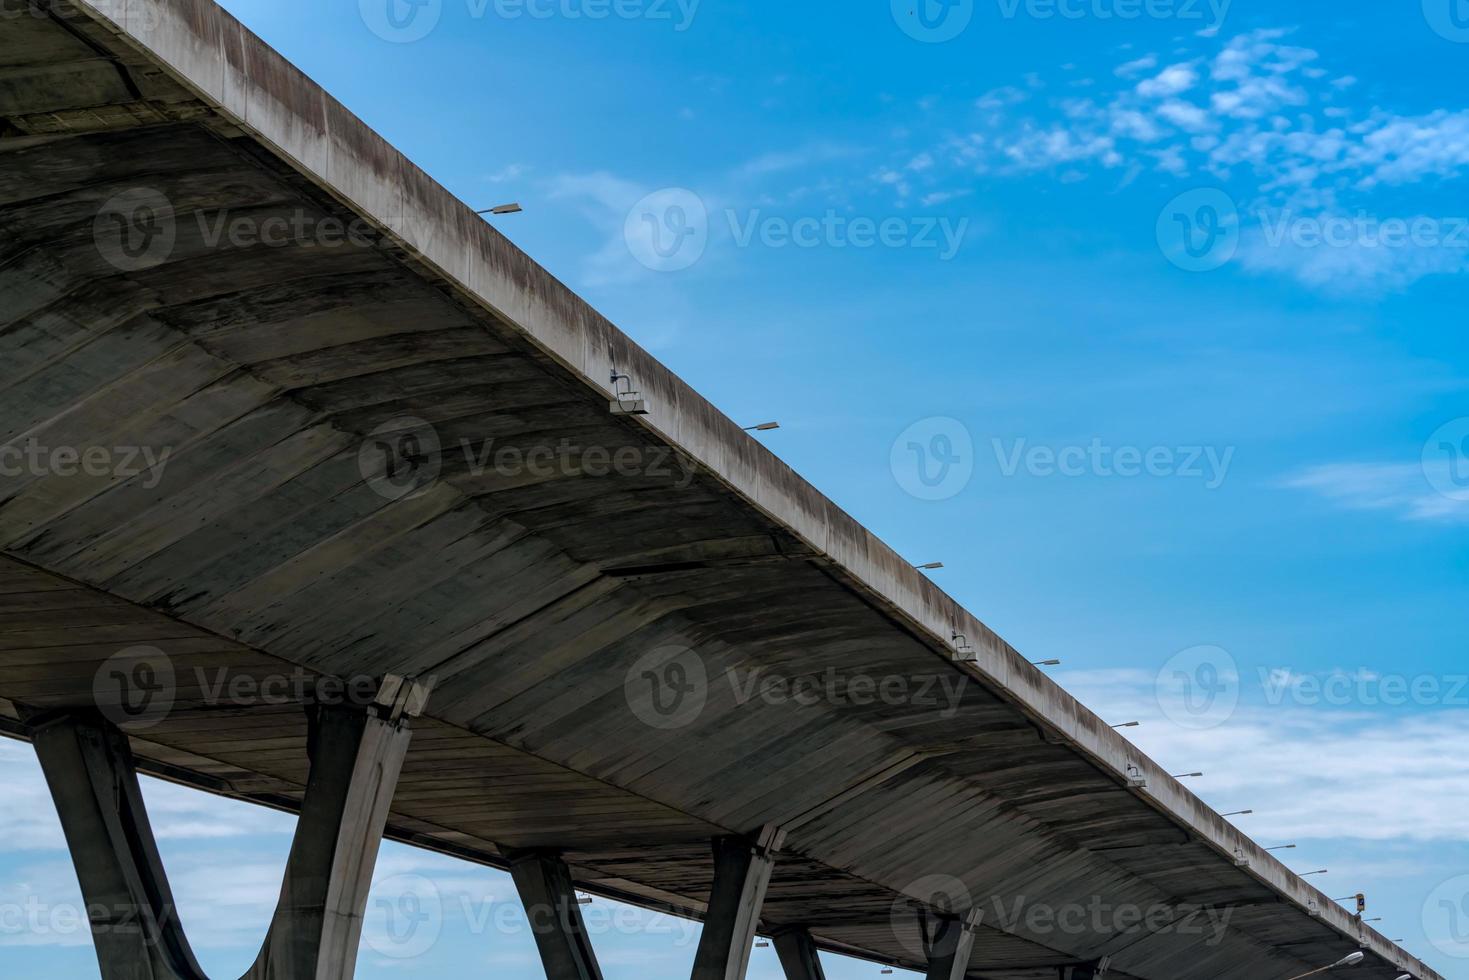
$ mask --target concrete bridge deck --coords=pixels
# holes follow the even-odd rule
[[[1285,980],[1362,948],[1361,980],[1438,976],[1286,869],[1081,705],[210,0],[0,0],[0,445],[45,461],[0,476],[0,726],[24,738],[35,713],[92,703],[142,710],[125,727],[141,768],[223,795],[297,809],[307,786],[307,724],[295,678],[432,678],[386,821],[390,836],[500,867],[528,848],[562,852],[578,886],[652,907],[703,917],[715,882],[709,840],[777,827],[785,834],[759,914],[762,930],[807,929],[820,947],[925,970],[917,907],[980,911],[964,976],[994,980],[1051,980],[1107,958],[1110,979]],[[1020,909],[1193,909],[1228,914],[1224,930],[1182,928],[1167,916],[1140,930],[1113,918],[1068,929],[1043,916],[1000,914]],[[108,704],[109,677],[143,663],[163,704]],[[629,376],[649,414],[614,412],[612,374]]]

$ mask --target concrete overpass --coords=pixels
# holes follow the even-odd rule
[[[88,900],[109,911],[92,922],[105,978],[199,977],[149,832],[134,771],[302,813],[277,914],[251,977],[350,977],[373,860],[381,834],[511,871],[529,907],[558,910],[536,934],[549,977],[600,977],[572,887],[706,920],[694,977],[742,977],[754,934],[773,934],[791,980],[819,977],[814,949],[844,952],[946,979],[1285,980],[1362,951],[1361,980],[1438,977],[1256,846],[209,0],[0,1],[0,707],[5,732],[36,743]]]

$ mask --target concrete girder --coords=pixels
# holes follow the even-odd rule
[[[532,929],[548,980],[602,980],[602,975],[582,915],[569,868],[558,854],[542,851],[507,851],[505,856]]]
[[[775,854],[783,844],[785,831],[773,826],[766,826],[755,840],[739,837],[720,837],[713,840],[715,875],[709,903],[692,973],[692,980],[743,980],[746,974],[762,907],[773,869]]]
[[[389,677],[373,705],[312,705],[309,710],[309,777],[277,907],[261,951],[243,980],[345,980],[353,976],[364,914],[378,849],[411,734],[407,720],[421,710],[428,690],[415,682]],[[184,934],[147,814],[127,736],[94,708],[40,712],[27,719],[29,734],[54,799],[86,903],[103,980],[206,980]]]

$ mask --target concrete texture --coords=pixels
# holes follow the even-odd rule
[[[764,927],[806,927],[822,947],[922,968],[921,936],[904,903],[933,901],[935,879],[955,883],[962,902],[1229,909],[1230,926],[1216,944],[1172,931],[1064,930],[986,919],[976,934],[969,976],[1040,980],[1111,954],[1112,977],[1281,979],[1366,948],[1363,980],[1437,976],[1285,868],[1198,799],[209,0],[83,0],[42,5],[44,17],[6,0],[0,27],[0,441],[68,446],[141,446],[173,455],[159,475],[27,473],[0,486],[1,713],[89,702],[109,656],[138,643],[167,655],[172,709],[130,734],[145,767],[218,793],[296,808],[305,784],[303,717],[294,703],[220,703],[202,680],[218,669],[250,682],[304,670],[313,678],[407,674],[436,680],[388,818],[390,835],[502,867],[504,848],[557,848],[584,888],[701,916],[714,882],[708,840],[773,824],[790,830],[761,913]],[[784,677],[887,678],[964,687],[951,713],[922,704],[743,700],[720,679],[755,670]],[[368,227],[366,239],[335,248],[210,242],[211,220],[243,215],[255,226],[300,216]],[[642,461],[630,471],[597,476],[584,455],[550,473],[467,466],[452,448],[489,441],[527,455],[570,441]],[[703,709],[669,728],[637,678],[676,679],[659,650],[687,651],[709,679]],[[156,197],[171,241],[156,255],[101,219],[138,192]],[[611,416],[608,377],[627,373],[651,406],[647,416]],[[366,451],[384,441],[429,479],[398,498],[383,494],[401,463]],[[954,633],[975,647],[972,661],[955,656]]]

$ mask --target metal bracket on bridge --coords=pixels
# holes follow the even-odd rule
[[[275,915],[261,951],[244,980],[345,980],[353,975],[366,902],[379,845],[410,737],[408,721],[428,697],[425,684],[390,676],[374,705],[316,704],[309,707],[309,777]],[[41,712],[26,719],[29,733],[54,799],[91,918],[91,929],[103,980],[206,980],[182,929],[139,786],[136,764],[126,735],[93,708]]]
[[[552,852],[508,850],[504,853],[527,915],[548,980],[602,980],[602,975],[581,913],[570,870],[560,855]]]
[[[740,837],[720,837],[713,840],[715,875],[706,917],[692,972],[692,980],[742,980],[746,975],[765,894],[772,874],[775,855],[785,843],[785,830],[767,824],[754,840]]]

